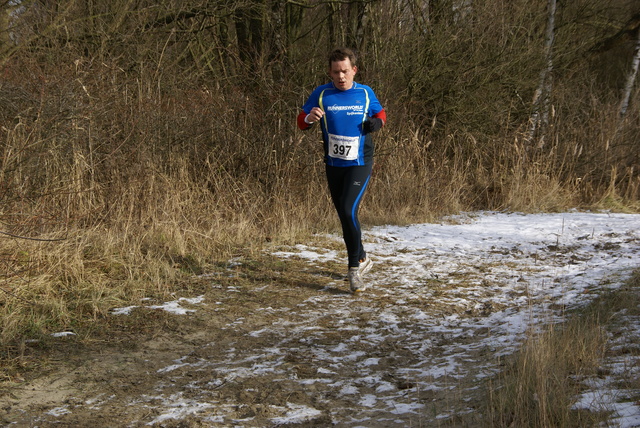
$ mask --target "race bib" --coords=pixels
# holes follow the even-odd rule
[[[351,137],[329,134],[329,142],[328,153],[330,157],[346,160],[356,160],[358,157],[360,141],[360,136]]]

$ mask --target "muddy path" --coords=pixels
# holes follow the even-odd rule
[[[608,272],[633,264],[640,244],[636,234],[602,232],[601,240],[593,230],[586,240],[583,226],[572,232],[563,224],[564,243],[555,238],[543,239],[534,233],[526,246],[504,237],[471,236],[463,230],[454,233],[484,245],[463,246],[458,240],[452,248],[426,247],[419,238],[422,232],[433,243],[437,230],[414,232],[410,239],[402,228],[373,231],[366,238],[377,249],[376,264],[369,277],[373,288],[360,295],[351,295],[342,273],[340,243],[330,237],[314,245],[272,249],[263,255],[233,260],[187,283],[171,302],[142,301],[139,306],[110,313],[104,332],[95,332],[90,341],[69,335],[52,339],[49,362],[37,372],[2,389],[0,421],[11,427],[88,426],[105,427],[205,427],[336,426],[341,427],[476,426],[483,412],[482,399],[488,392],[485,379],[497,373],[502,357],[514,351],[530,323],[553,320],[564,308],[567,295],[594,296],[603,286],[601,266],[608,266]],[[610,286],[620,279],[611,277],[605,282]]]
[[[424,379],[421,367],[441,365],[446,373],[448,347],[442,346],[454,339],[443,334],[433,337],[430,327],[405,318],[404,309],[388,310],[394,304],[384,291],[373,290],[365,295],[355,297],[346,292],[348,285],[341,279],[336,281],[318,271],[315,282],[272,281],[255,290],[234,285],[211,289],[204,294],[207,303],[183,307],[197,309],[188,315],[148,314],[149,309],[134,309],[154,318],[153,332],[129,333],[113,339],[81,345],[79,350],[72,349],[77,338],[69,337],[55,339],[68,351],[49,363],[48,374],[13,388],[3,409],[5,422],[14,421],[16,426],[277,426],[281,425],[396,426],[419,426],[436,416],[445,417],[462,391],[450,392],[449,385],[461,386],[462,380],[455,373]],[[481,349],[476,352],[478,360],[486,360],[491,351]],[[464,377],[474,376],[468,370]]]

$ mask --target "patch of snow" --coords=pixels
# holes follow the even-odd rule
[[[70,414],[72,412],[68,409],[69,408],[65,406],[63,407],[57,407],[52,409],[45,413],[48,415],[55,416],[53,417],[58,417],[62,416],[66,414]]]
[[[300,423],[308,421],[316,417],[320,416],[322,412],[316,409],[302,405],[295,404],[291,403],[286,403],[289,409],[284,416],[280,417],[272,418],[271,421],[276,425],[283,424]]]
[[[437,421],[460,411],[444,408],[433,409],[418,392],[454,391],[463,378],[483,379],[498,373],[497,360],[516,351],[530,328],[564,320],[564,309],[582,307],[603,291],[620,287],[640,261],[640,215],[573,211],[565,213],[529,214],[488,212],[466,213],[444,219],[441,223],[374,227],[364,232],[365,247],[375,264],[367,277],[372,289],[359,296],[336,292],[312,293],[292,308],[265,308],[274,322],[251,331],[243,318],[230,319],[223,329],[241,331],[245,337],[274,337],[267,346],[250,349],[231,347],[220,361],[178,360],[159,371],[170,376],[178,367],[183,371],[215,370],[221,384],[272,375],[298,384],[337,394],[349,407],[349,420],[336,420],[337,408],[328,410],[335,424],[347,423],[351,426],[407,425],[407,421],[425,421],[429,414]],[[592,385],[579,399],[576,408],[613,411],[612,423],[622,427],[640,426],[640,406],[633,399],[639,391],[622,391],[613,382],[603,378],[601,385]],[[223,424],[226,413],[241,403],[217,402],[204,393],[201,401],[177,395],[162,396],[155,423],[209,409],[203,420]],[[298,245],[272,252],[276,257],[308,260],[310,265],[332,262],[346,263],[345,252],[305,245]],[[279,415],[269,420],[274,424],[303,423],[321,415],[320,410],[290,402],[286,407],[269,409]],[[318,378],[299,378],[284,365],[286,354],[303,355],[316,366]],[[201,296],[195,299],[182,299],[151,307],[182,315],[197,310],[184,308],[181,304],[200,305],[205,299]],[[636,360],[608,362],[611,373],[640,367]],[[341,279],[326,284],[324,291],[349,288]],[[382,361],[402,355],[404,367],[395,367]],[[372,411],[391,413],[390,419],[373,419]],[[115,309],[114,314],[128,314],[134,307]],[[229,262],[230,269],[242,263],[240,258]],[[226,292],[241,292],[236,287],[226,287]],[[640,343],[640,332],[634,331],[634,340]],[[288,315],[289,310],[297,314],[294,322]],[[210,302],[224,309],[224,301]],[[243,420],[233,419],[240,426]]]
[[[66,331],[62,332],[52,333],[51,336],[56,338],[63,337],[73,336],[77,335],[73,332]]]

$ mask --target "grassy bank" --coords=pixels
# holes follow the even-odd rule
[[[637,317],[639,313],[640,293],[640,273],[636,271],[635,275],[621,288],[598,297],[585,308],[567,314],[567,321],[557,325],[546,326],[529,333],[521,348],[514,356],[506,358],[503,371],[487,385],[486,416],[485,425],[493,427],[523,426],[534,427],[593,427],[605,425],[612,414],[605,406],[595,411],[586,411],[572,407],[587,387],[587,381],[607,375],[615,377],[614,384],[622,390],[636,390],[638,381],[632,373],[619,374],[607,373],[604,364],[605,359],[621,351],[612,349],[612,341],[626,330],[637,326],[625,326],[622,322],[624,316]],[[621,350],[632,355],[636,352],[631,349]]]

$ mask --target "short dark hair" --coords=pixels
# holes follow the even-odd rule
[[[348,48],[341,47],[335,49],[330,53],[328,59],[330,69],[333,62],[342,61],[346,59],[350,60],[352,66],[356,66],[357,57],[355,53],[352,49]]]

